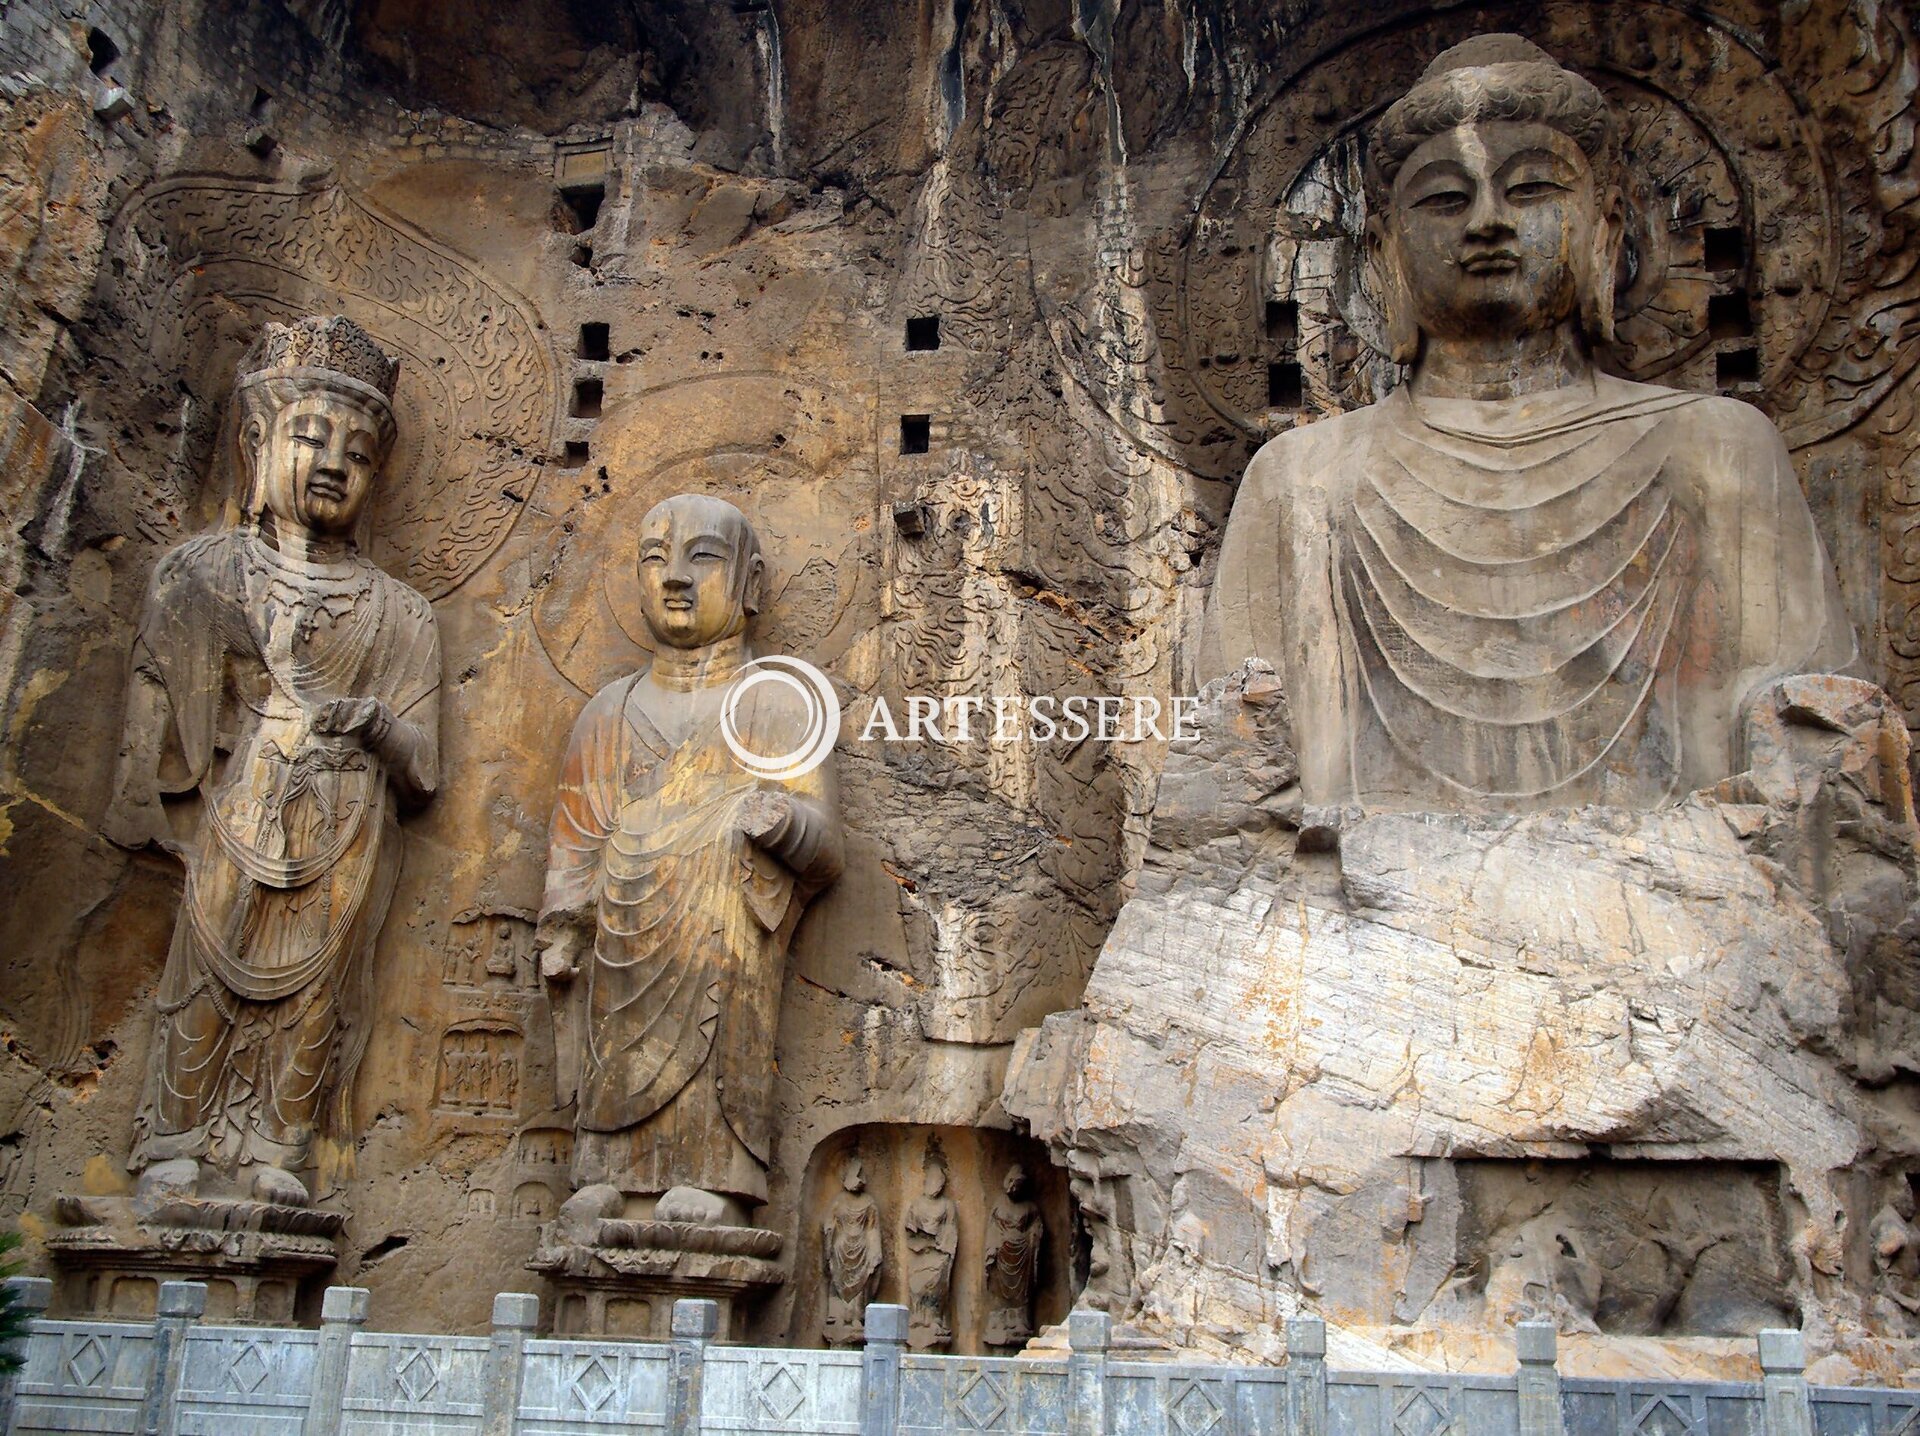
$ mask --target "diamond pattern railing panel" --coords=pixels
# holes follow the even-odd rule
[[[1330,1436],[1518,1436],[1517,1388],[1515,1378],[1418,1373],[1371,1374],[1340,1372],[1328,1374],[1328,1411]]]
[[[1920,1436],[1920,1391],[1900,1391],[1877,1389],[1817,1388],[1813,1394],[1812,1405],[1815,1436]]]
[[[346,1436],[463,1436],[478,1429],[489,1341],[481,1338],[420,1336],[361,1332],[353,1340],[344,1410]]]
[[[1570,1377],[1562,1381],[1562,1413],[1567,1436],[1765,1436],[1765,1409],[1762,1388],[1756,1383],[1707,1383],[1612,1381]]]
[[[359,1332],[352,1334],[342,1399],[343,1431],[354,1436],[465,1436],[481,1426],[491,1352],[522,1352],[516,1436],[597,1436],[601,1433],[667,1433],[672,1348],[655,1343],[514,1337],[498,1349],[488,1339]],[[312,1330],[186,1324],[169,1360],[176,1386],[166,1425],[180,1436],[295,1435],[303,1430],[326,1339]],[[36,1321],[14,1389],[13,1436],[137,1432],[153,1376],[155,1328],[143,1323]],[[712,1344],[705,1347],[699,1430],[721,1436],[860,1436],[865,1370],[860,1352],[769,1349]],[[897,1357],[899,1436],[1068,1436],[1069,1362],[1062,1360],[902,1354]],[[1107,1431],[1132,1436],[1287,1436],[1287,1369],[1109,1358],[1102,1389]],[[1514,1377],[1417,1372],[1327,1372],[1327,1436],[1518,1436],[1518,1383]],[[1765,1393],[1759,1384],[1567,1378],[1559,1381],[1565,1436],[1767,1436]],[[1816,1388],[1809,1392],[1815,1436],[1920,1436],[1920,1390]],[[1317,1380],[1310,1364],[1294,1380]]]
[[[189,1332],[179,1392],[181,1433],[238,1431],[257,1432],[264,1436],[300,1436],[311,1394],[318,1349],[317,1332],[268,1328],[197,1326]]]
[[[900,1436],[946,1436],[950,1433],[996,1433],[1000,1436],[1064,1436],[1066,1429],[1066,1368],[1064,1363],[992,1358],[910,1356],[902,1359]]]
[[[135,1433],[152,1373],[153,1353],[152,1327],[119,1323],[38,1321],[27,1347],[25,1364],[15,1381],[14,1432],[22,1433],[85,1432]]]
[[[666,1345],[618,1341],[534,1340],[527,1343],[517,1430],[523,1436],[571,1436],[599,1430],[634,1432],[665,1430],[671,1353]]]
[[[794,1433],[798,1436],[859,1436],[862,1364],[859,1352],[804,1350],[761,1350],[715,1347],[707,1351],[703,1396],[703,1431],[748,1436],[774,1436],[778,1433]]]

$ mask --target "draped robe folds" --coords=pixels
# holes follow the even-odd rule
[[[133,683],[156,689],[163,742],[129,733],[125,751],[157,754],[157,771],[122,771],[116,802],[135,805],[196,788],[202,797],[198,830],[181,846],[186,870],[182,901],[158,995],[160,1017],[131,1166],[190,1156],[230,1172],[248,1161],[295,1168],[305,1162],[316,1125],[346,1140],[354,1075],[366,1044],[369,950],[385,916],[399,867],[399,832],[386,763],[357,739],[314,734],[314,714],[334,698],[379,698],[390,707],[414,792],[430,792],[435,782],[440,657],[432,613],[422,596],[355,555],[320,563],[279,554],[248,530],[233,530],[192,540],[166,556],[153,577],[134,650]]]
[[[781,784],[757,779],[733,760],[716,716],[697,724],[682,743],[670,743],[649,713],[639,675],[601,689],[576,724],[556,798],[542,924],[593,925],[595,938],[584,976],[584,1052],[579,1075],[573,1177],[575,1187],[607,1182],[632,1195],[656,1195],[681,1185],[763,1202],[771,1144],[774,1040],[787,946],[808,897],[839,871],[839,849],[827,766]],[[760,754],[791,751],[799,741],[791,711],[772,701],[764,684],[743,699],[735,719],[747,746]],[[772,786],[788,793],[795,813],[775,856],[744,836],[740,826],[748,799]]]
[[[1256,657],[1275,663],[1288,692],[1305,801],[1387,808],[1479,808],[1509,812],[1590,803],[1653,808],[1736,772],[1746,703],[1779,676],[1850,669],[1856,650],[1832,570],[1778,433],[1745,403],[1601,377],[1587,385],[1509,401],[1415,400],[1405,386],[1369,408],[1295,430],[1265,447],[1249,469],[1228,525],[1196,675],[1204,682]]]
[[[864,1193],[842,1193],[822,1227],[827,1278],[825,1336],[835,1346],[859,1345],[864,1339],[864,1311],[877,1290],[883,1254],[878,1205]]]
[[[1022,1343],[1032,1336],[1032,1306],[1044,1229],[1037,1204],[1008,1196],[997,1202],[989,1216],[985,1293],[987,1305],[984,1338],[988,1345],[1002,1346]]]
[[[922,1196],[909,1203],[903,1224],[906,1253],[905,1263],[909,1302],[909,1331],[911,1343],[917,1350],[944,1344],[952,1339],[949,1308],[952,1269],[957,1248],[957,1223],[955,1203],[945,1196]]]

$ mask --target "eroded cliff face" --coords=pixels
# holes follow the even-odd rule
[[[1351,264],[1358,220],[1352,134],[1444,45],[1480,29],[1521,29],[1600,82],[1631,117],[1652,263],[1616,364],[1625,373],[1749,398],[1785,428],[1874,676],[1915,713],[1915,430],[1914,37],[1898,7],[1720,5],[1692,15],[1632,2],[1457,9],[1319,4],[500,5],[462,8],[330,0],[256,6],[120,1],[87,9],[23,2],[0,21],[5,337],[0,793],[4,1049],[0,1071],[0,1211],[39,1238],[57,1191],[121,1189],[179,868],[101,836],[133,622],[157,556],[222,519],[233,493],[233,364],[263,321],[345,311],[401,356],[400,442],[370,524],[368,552],[432,600],[444,650],[441,794],[405,828],[404,870],[381,941],[353,1146],[326,1154],[351,1215],[338,1279],[372,1288],[375,1325],[481,1329],[494,1291],[525,1287],[536,1226],[565,1198],[569,1118],[551,1107],[553,1038],[531,951],[555,778],[568,731],[590,693],[647,658],[632,560],[638,519],[668,493],[717,492],[753,517],[775,571],[759,642],[824,667],[842,686],[847,869],[797,931],[780,1023],[773,1194],[761,1221],[788,1234],[788,1261],[818,1252],[823,1154],[863,1142],[889,1193],[911,1194],[928,1131],[990,1130],[951,1171],[965,1263],[1015,1139],[999,1095],[1017,1034],[1075,1006],[1143,854],[1160,744],[863,741],[873,704],[930,695],[1175,695],[1235,480],[1263,436],[1373,396],[1392,379]],[[755,1337],[813,1339],[819,1311],[793,1282],[758,1315]],[[1057,1316],[1079,1277],[1048,1255],[1040,1314]],[[1049,1253],[1074,1249],[1066,1203],[1046,1187]],[[906,1292],[891,1224],[882,1296]],[[1897,1049],[1879,1080],[1909,1080]]]

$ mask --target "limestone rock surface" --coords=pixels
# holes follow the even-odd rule
[[[1005,1100],[1091,1184],[1114,1188],[1111,1240],[1122,1255],[1097,1298],[1173,1340],[1271,1355],[1283,1316],[1311,1308],[1357,1337],[1420,1359],[1467,1360],[1517,1319],[1550,1318],[1574,1336],[1573,1359],[1605,1367],[1622,1338],[1663,1338],[1669,1362],[1713,1364],[1722,1339],[1801,1319],[1830,1346],[1865,1346],[1909,1332],[1872,1314],[1882,1283],[1859,1241],[1882,1201],[1898,1197],[1912,1153],[1863,1075],[1875,1066],[1861,970],[1848,956],[1877,893],[1882,936],[1904,920],[1914,875],[1904,737],[1879,721],[1885,703],[1855,680],[1823,680],[1775,705],[1827,715],[1794,763],[1800,785],[1765,802],[1752,773],[1662,812],[1580,808],[1519,817],[1311,812],[1280,797],[1249,805],[1234,798],[1289,770],[1272,731],[1277,695],[1253,666],[1214,696],[1203,738],[1171,757],[1147,872],[1100,956],[1081,1012],[1048,1019],[1016,1056]],[[1897,936],[1879,949],[1880,962],[1912,962]],[[1209,803],[1209,771],[1229,800]],[[1823,833],[1822,861],[1801,861]]]

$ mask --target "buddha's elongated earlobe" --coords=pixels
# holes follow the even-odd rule
[[[257,514],[264,506],[264,496],[260,493],[261,475],[261,453],[269,432],[269,422],[263,414],[254,411],[241,420],[236,435],[239,481],[236,487],[240,507],[244,513]]]
[[[762,612],[767,602],[768,575],[766,563],[756,546],[745,558],[746,569],[741,583],[741,600],[743,612],[750,617]]]
[[[1383,308],[1390,359],[1399,364],[1411,364],[1418,359],[1421,337],[1395,243],[1377,220],[1367,226],[1366,245],[1367,262],[1373,275],[1373,286]]]
[[[1597,345],[1611,342],[1615,336],[1615,305],[1618,271],[1622,256],[1625,230],[1621,196],[1615,191],[1604,201],[1600,217],[1594,226],[1592,244],[1582,285],[1582,322],[1590,343]]]

